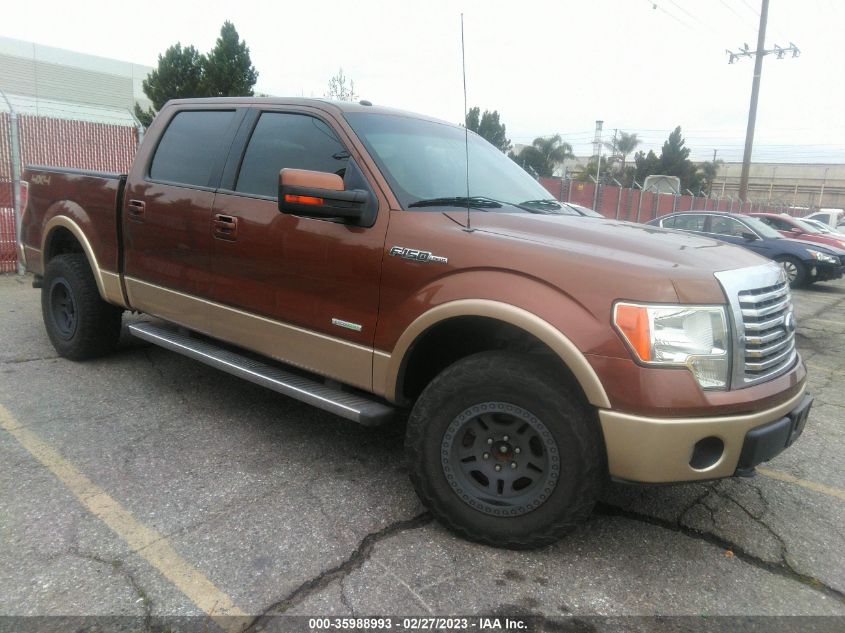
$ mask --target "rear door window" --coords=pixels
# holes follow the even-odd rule
[[[171,120],[160,141],[150,167],[149,178],[156,181],[200,187],[212,186],[213,173],[221,158],[224,149],[223,145],[235,115],[235,110],[188,111],[180,112]]]
[[[278,174],[283,167],[334,173],[344,178],[349,156],[348,152],[329,126],[321,120],[309,115],[274,112],[264,112],[260,116],[245,152],[234,191],[261,196],[276,197],[278,193]]]
[[[674,224],[671,228],[682,230],[689,231],[704,232],[705,216],[700,214],[682,214],[680,215],[674,216]]]
[[[734,219],[729,217],[713,216],[711,220],[711,233],[727,236],[742,237],[743,233],[747,233],[751,231],[740,222]]]

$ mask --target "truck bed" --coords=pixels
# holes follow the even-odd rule
[[[21,240],[25,251],[27,269],[39,276],[43,274],[42,251],[51,252],[61,247],[61,238],[68,231],[75,236],[89,256],[93,256],[101,273],[119,275],[120,265],[119,217],[126,174],[30,165],[25,168],[24,178],[29,184],[28,202],[22,217]]]

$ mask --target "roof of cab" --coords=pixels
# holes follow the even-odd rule
[[[205,104],[214,105],[251,106],[261,105],[272,106],[309,106],[342,114],[356,112],[376,113],[420,119],[454,126],[454,123],[417,113],[394,108],[372,105],[367,101],[349,102],[318,98],[274,97],[217,97],[213,98],[198,98],[174,99],[167,102],[164,107],[172,106],[199,105]]]

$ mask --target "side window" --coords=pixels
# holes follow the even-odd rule
[[[813,215],[813,218],[826,224],[830,224],[830,214],[828,213],[821,213]]]
[[[788,231],[794,227],[791,224],[783,220],[776,218],[761,217],[759,218],[777,230]]]
[[[151,179],[165,182],[208,187],[214,166],[223,150],[222,142],[235,114],[235,111],[214,110],[216,111],[181,111],[171,120],[160,141],[151,164],[149,175]]]
[[[711,233],[728,236],[741,237],[744,232],[749,232],[749,230],[746,226],[734,219],[729,217],[713,216],[711,220]]]
[[[660,226],[664,228],[675,228],[675,224],[676,216],[665,218],[660,222]]]
[[[702,232],[704,231],[705,217],[704,215],[696,214],[683,214],[675,216],[674,228],[681,230]]]
[[[334,173],[344,177],[349,155],[332,130],[321,120],[307,115],[270,112],[263,112],[259,118],[246,149],[235,187],[235,191],[274,198],[278,191],[278,173],[283,168],[292,168]]]

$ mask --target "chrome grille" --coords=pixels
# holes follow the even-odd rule
[[[793,366],[797,356],[795,345],[795,324],[789,287],[782,269],[774,263],[715,274],[724,289],[731,308],[734,349],[733,353],[732,388],[741,388],[768,380],[786,371]]]
[[[791,298],[788,284],[784,281],[773,286],[739,292],[738,299],[745,333],[744,374],[746,382],[756,382],[774,375],[791,365],[795,356],[794,329],[788,328],[788,319],[793,320]]]

